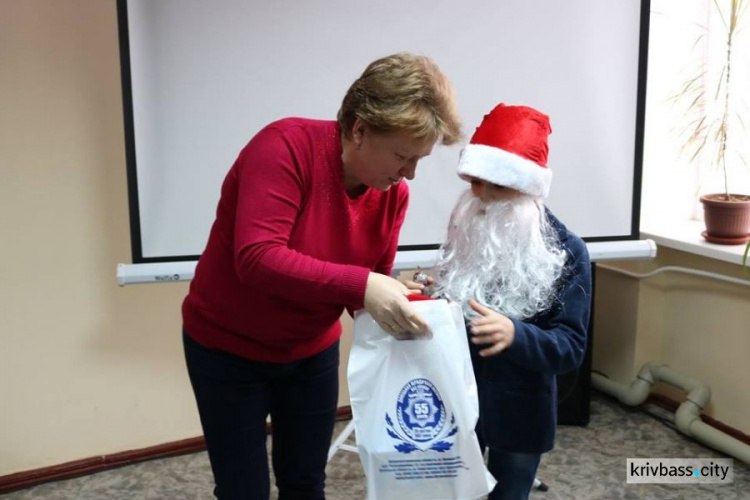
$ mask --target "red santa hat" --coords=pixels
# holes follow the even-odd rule
[[[553,173],[547,168],[548,144],[548,136],[552,132],[548,116],[532,108],[524,106],[507,106],[501,103],[485,116],[468,144],[461,152],[458,168],[458,175],[463,179],[478,178],[494,184],[515,189],[530,195],[544,198],[548,195]]]

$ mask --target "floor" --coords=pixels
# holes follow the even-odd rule
[[[750,467],[738,461],[734,463],[734,483],[725,485],[668,484],[648,485],[626,484],[626,458],[722,458],[719,454],[683,436],[665,422],[670,415],[655,407],[647,407],[648,412],[625,407],[605,396],[594,392],[591,403],[591,422],[587,427],[559,426],[556,449],[545,455],[537,476],[549,486],[549,491],[532,491],[531,500],[644,499],[684,499],[719,500],[750,499]],[[212,499],[212,478],[206,453],[202,452],[165,459],[154,460],[78,478],[50,483],[0,496],[2,500],[56,499],[60,500],[147,499]],[[364,477],[357,454],[340,450],[329,463],[326,493],[328,500],[365,499]],[[348,422],[339,422],[337,432]],[[278,498],[273,491],[271,499]]]

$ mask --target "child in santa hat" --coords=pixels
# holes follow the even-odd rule
[[[441,249],[435,294],[462,303],[466,317],[474,370],[479,390],[480,414],[477,430],[483,447],[488,447],[488,468],[499,482],[489,499],[520,499],[528,497],[542,453],[553,449],[557,416],[556,375],[572,371],[580,365],[585,353],[591,301],[590,261],[584,242],[564,226],[543,203],[549,191],[552,174],[547,167],[548,139],[551,129],[547,116],[532,108],[500,104],[485,117],[460,157],[458,175],[472,186],[462,195],[453,211],[446,241]]]

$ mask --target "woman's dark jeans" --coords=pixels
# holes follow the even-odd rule
[[[287,363],[265,363],[252,361],[221,351],[209,349],[199,344],[183,333],[186,362],[200,416],[215,482],[214,495],[221,500],[248,499],[268,500],[270,488],[266,443],[266,418],[270,413],[272,424],[272,461],[280,500],[305,499],[324,499],[325,469],[337,409],[339,350],[338,342],[316,356]]]

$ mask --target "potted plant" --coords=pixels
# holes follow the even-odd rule
[[[697,73],[685,81],[675,97],[678,102],[686,104],[684,119],[681,131],[683,135],[683,152],[689,154],[690,163],[707,161],[712,170],[721,172],[723,179],[723,192],[701,195],[700,200],[703,205],[706,230],[701,234],[710,242],[724,244],[740,244],[750,241],[750,186],[746,186],[741,193],[730,190],[730,173],[727,162],[739,162],[746,167],[745,153],[750,143],[750,112],[745,101],[750,88],[748,82],[732,73],[740,63],[746,63],[750,46],[750,0],[711,0],[712,14],[717,15],[725,31],[725,38],[721,48],[722,60],[718,66],[709,64],[702,57]],[[705,32],[697,38],[695,48],[705,41]]]

